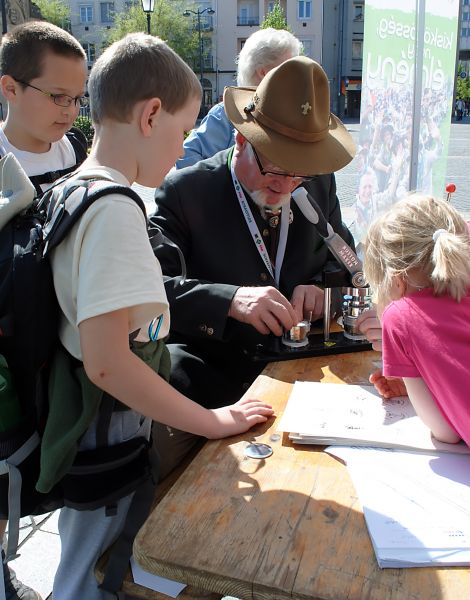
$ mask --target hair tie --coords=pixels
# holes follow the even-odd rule
[[[434,232],[432,237],[434,242],[436,242],[440,235],[444,233],[448,233],[448,231],[444,229],[439,229]]]

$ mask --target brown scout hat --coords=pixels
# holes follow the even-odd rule
[[[354,157],[356,149],[353,139],[339,119],[330,112],[329,83],[325,72],[318,63],[304,56],[298,56],[290,59],[268,72],[257,88],[239,87],[227,87],[224,92],[224,105],[227,116],[237,130],[263,155],[279,168],[291,173],[310,175],[326,174],[339,170],[349,163]]]

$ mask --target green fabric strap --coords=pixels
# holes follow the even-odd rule
[[[86,431],[97,414],[104,392],[89,380],[82,365],[63,349],[59,348],[54,356],[49,381],[49,413],[41,443],[40,474],[36,487],[39,492],[46,493],[66,474],[72,465],[76,455],[80,438]],[[170,356],[163,339],[155,342],[132,342],[132,351],[155,371],[168,381],[170,372]]]

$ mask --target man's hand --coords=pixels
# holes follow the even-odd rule
[[[284,329],[289,330],[299,321],[296,312],[288,300],[275,288],[269,286],[264,287],[240,287],[233,297],[229,312],[229,316],[241,322],[252,325],[259,333],[266,334],[271,332],[277,336],[282,335]]]
[[[385,377],[380,369],[370,374],[369,380],[375,387],[381,396],[387,399],[399,396],[407,396],[408,393],[402,378]]]
[[[209,439],[216,439],[238,434],[246,431],[256,424],[265,422],[269,417],[273,416],[274,412],[271,406],[264,403],[259,400],[246,398],[243,398],[233,405],[211,410],[216,419],[216,424],[213,432],[208,435]]]
[[[380,322],[375,308],[363,312],[358,318],[357,324],[362,334],[366,336],[367,340],[372,343],[373,350],[382,351],[382,330]]]
[[[311,321],[315,321],[323,315],[324,297],[324,291],[321,289],[313,285],[299,285],[294,288],[291,300],[291,303],[297,315],[297,322],[310,317],[311,312]]]

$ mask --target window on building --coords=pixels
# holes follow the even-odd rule
[[[250,2],[245,2],[238,4],[238,10],[237,25],[259,25],[258,3]]]
[[[125,11],[127,12],[132,8],[136,6],[138,6],[138,0],[126,0],[125,3]]]
[[[213,70],[213,56],[212,52],[213,48],[212,39],[211,37],[203,37],[202,40],[203,59],[204,65],[204,70]]]
[[[270,13],[274,10],[275,2],[273,2],[269,1],[267,5],[267,12]]]
[[[354,4],[353,7],[353,13],[354,17],[353,17],[355,21],[362,21],[363,19],[363,11],[364,7],[362,3],[360,4]]]
[[[464,0],[463,3],[464,6],[470,6],[470,0]]]
[[[94,6],[86,4],[88,5],[80,5],[80,23],[89,23],[93,21],[93,7]]]
[[[301,39],[301,41],[303,48],[303,54],[309,58],[313,58],[313,53],[312,55],[313,49],[313,44],[311,39]]]
[[[311,19],[312,15],[312,4],[311,0],[298,0],[298,18],[301,19]]]
[[[95,47],[95,43],[82,42],[81,44],[85,52],[87,57],[87,61],[90,63],[94,62],[96,57]]]
[[[101,22],[104,23],[112,23],[114,20],[114,2],[103,2],[100,4],[101,18]]]
[[[352,59],[362,59],[363,49],[363,41],[361,40],[353,40],[352,43]]]
[[[470,20],[470,12],[463,12],[463,20],[466,21]]]

